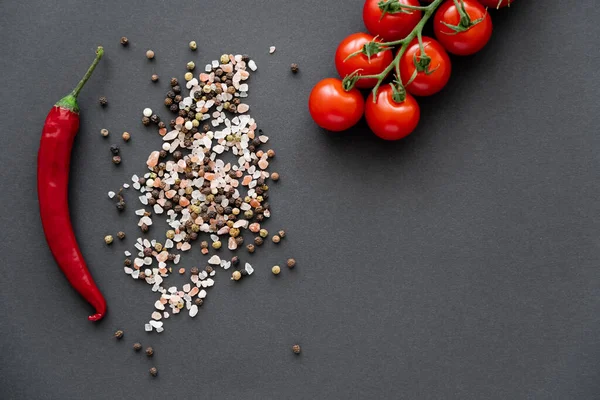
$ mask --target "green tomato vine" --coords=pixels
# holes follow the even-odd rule
[[[390,84],[393,89],[395,103],[405,101],[406,95],[405,86],[414,80],[420,71],[431,75],[437,68],[430,69],[431,58],[426,53],[422,38],[422,31],[425,25],[435,11],[445,0],[435,0],[426,6],[415,6],[403,4],[398,0],[383,0],[379,2],[379,7],[382,11],[382,19],[385,14],[406,13],[415,10],[422,11],[423,15],[420,21],[406,37],[399,40],[387,42],[381,42],[376,39],[365,44],[362,49],[348,56],[349,58],[362,54],[366,55],[369,59],[380,52],[390,50],[396,46],[400,46],[398,53],[390,64],[380,74],[360,75],[360,70],[355,71],[343,78],[343,86],[346,91],[352,90],[360,79],[376,79],[377,83],[372,90],[374,103],[376,101],[378,89],[393,69],[394,77]],[[412,57],[416,68],[413,75],[406,83],[402,82],[400,75],[400,61],[409,45],[417,37],[420,49],[420,57]],[[463,32],[483,21],[484,17],[473,21],[466,12],[463,0],[453,0],[460,15],[460,21],[458,25],[444,24],[451,30],[453,35]],[[499,0],[498,7],[503,2]]]

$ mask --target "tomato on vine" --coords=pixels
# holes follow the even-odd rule
[[[490,38],[492,33],[492,21],[486,9],[476,0],[461,0],[456,3],[452,0],[448,0],[439,7],[434,17],[433,26],[435,35],[437,39],[444,47],[449,52],[456,55],[470,55],[479,51],[486,45]]]
[[[479,0],[479,1],[483,6],[495,9],[497,8],[501,8],[506,7],[513,3],[515,1],[513,0]]]
[[[366,102],[365,111],[366,122],[375,135],[385,140],[398,140],[407,136],[412,133],[418,124],[420,117],[420,109],[416,100],[408,93],[403,94],[396,89],[392,83],[378,89],[376,102],[373,101],[373,93],[370,94]],[[404,100],[401,99],[405,96]]]
[[[405,83],[406,90],[410,93],[417,96],[429,96],[438,92],[443,89],[449,80],[451,73],[451,62],[447,53],[441,44],[432,38],[426,37],[422,37],[422,42],[425,53],[425,57],[423,57],[418,40],[419,39],[415,39],[409,44],[401,58],[400,63],[401,81]]]
[[[357,123],[363,115],[364,107],[364,100],[360,92],[356,88],[345,92],[341,80],[333,78],[326,78],[316,84],[311,91],[309,98],[309,111],[314,121],[322,128],[332,131],[342,131],[348,129]]]
[[[363,9],[363,20],[366,27],[369,32],[374,35],[380,37],[386,41],[393,41],[400,40],[409,35],[422,18],[422,10],[415,10],[401,9],[400,4],[416,7],[420,6],[419,0],[389,0],[385,1],[379,0],[366,0]]]
[[[383,48],[377,44],[381,41],[374,41],[375,37],[366,33],[354,33],[345,38],[339,45],[335,54],[335,63],[337,71],[341,78],[351,74],[358,70],[358,75],[375,75],[380,73],[392,62],[393,58],[391,49]],[[361,88],[373,88],[377,82],[377,79],[361,79],[357,81],[356,87]]]

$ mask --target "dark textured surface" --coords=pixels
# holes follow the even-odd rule
[[[35,2],[4,1],[0,5],[2,170],[0,329],[0,398],[5,399],[127,399],[170,397],[234,399],[600,399],[599,192],[600,144],[598,106],[600,12],[594,1],[517,1],[512,9],[493,14],[496,32],[488,46],[473,58],[455,59],[452,81],[442,93],[422,102],[422,121],[416,133],[398,144],[376,141],[363,124],[347,135],[326,136],[312,124],[306,110],[307,95],[315,81],[334,74],[333,55],[337,43],[346,35],[362,29],[361,1],[147,2],[143,1]],[[283,176],[272,192],[274,215],[267,228],[287,228],[289,239],[251,257],[258,273],[237,285],[221,273],[197,319],[180,316],[167,321],[165,334],[145,334],[143,324],[151,313],[154,293],[122,274],[122,251],[131,246],[136,235],[133,196],[126,217],[120,219],[105,193],[143,171],[146,156],[161,143],[157,135],[139,124],[144,106],[163,111],[162,98],[171,75],[183,76],[185,62],[193,58],[200,67],[225,51],[250,53],[260,66],[250,86],[252,114],[270,136],[278,154],[274,166]],[[70,196],[74,227],[94,275],[109,303],[109,314],[99,325],[86,321],[90,308],[68,286],[56,267],[44,241],[37,212],[35,161],[41,127],[48,109],[74,85],[91,60],[96,46],[103,43],[107,55],[81,96],[82,128],[74,150]],[[130,144],[122,145],[123,165],[111,165],[109,146],[125,129],[133,134]],[[291,255],[298,259],[298,267],[273,278],[268,269]],[[101,238],[123,228],[129,235],[126,241],[107,248]],[[130,349],[136,340],[157,350],[152,361]],[[205,263],[197,248],[183,260],[183,266]],[[118,328],[125,330],[125,339],[116,343],[111,334]],[[107,95],[110,106],[102,110],[96,100]],[[297,341],[304,351],[298,358],[290,350]],[[293,77],[288,70],[297,61],[302,72]],[[191,54],[186,43],[196,39],[199,50]],[[112,132],[108,141],[97,133],[104,126]],[[157,53],[151,63],[143,55],[149,47]],[[155,364],[160,376],[152,380],[147,371]],[[123,34],[132,42],[127,49],[118,44]],[[149,81],[154,71],[162,77],[158,85]],[[269,45],[277,46],[277,53],[268,55]]]

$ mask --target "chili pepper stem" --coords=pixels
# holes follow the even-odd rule
[[[90,78],[97,65],[102,57],[104,53],[103,47],[99,46],[96,51],[96,56],[94,60],[83,77],[77,85],[70,94],[64,97],[57,102],[55,106],[62,108],[67,109],[75,113],[79,113],[79,107],[77,103],[77,98],[81,90],[86,83]]]

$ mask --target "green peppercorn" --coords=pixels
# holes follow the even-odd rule
[[[193,74],[191,72],[187,72],[186,74],[185,72],[184,79],[187,81],[191,81],[193,78]]]
[[[190,71],[193,71],[195,68],[195,63],[192,61],[191,61],[186,64],[186,68]]]
[[[237,208],[233,208],[232,210],[232,214],[235,215],[239,215],[240,213],[240,209],[236,207]]]
[[[231,279],[236,281],[240,280],[242,276],[240,271],[235,271],[232,273],[232,277]]]
[[[236,228],[231,228],[229,231],[230,236],[235,238],[235,237],[239,236],[240,232],[240,229]]]
[[[272,272],[274,275],[278,275],[279,274],[281,270],[279,266],[277,265],[276,265],[272,267]]]
[[[220,241],[216,241],[212,243],[212,247],[217,250],[221,248],[222,244]]]
[[[168,230],[166,233],[166,238],[169,239],[173,239],[175,235],[175,234],[174,230]]]
[[[194,41],[190,41],[189,44],[189,48],[193,51],[195,51],[197,48],[197,43]]]
[[[106,235],[104,238],[105,243],[108,245],[112,244],[113,240],[113,236],[111,235]]]
[[[254,214],[252,210],[246,210],[244,214],[244,216],[246,219],[250,219],[252,218]]]
[[[266,229],[260,229],[259,233],[260,237],[265,238],[267,237],[269,233],[268,232]]]
[[[154,246],[154,248],[157,252],[161,252],[163,249],[163,245],[161,243],[157,242],[156,242]]]
[[[220,58],[220,62],[221,64],[225,64],[229,63],[230,60],[229,55],[225,54],[222,54]]]

